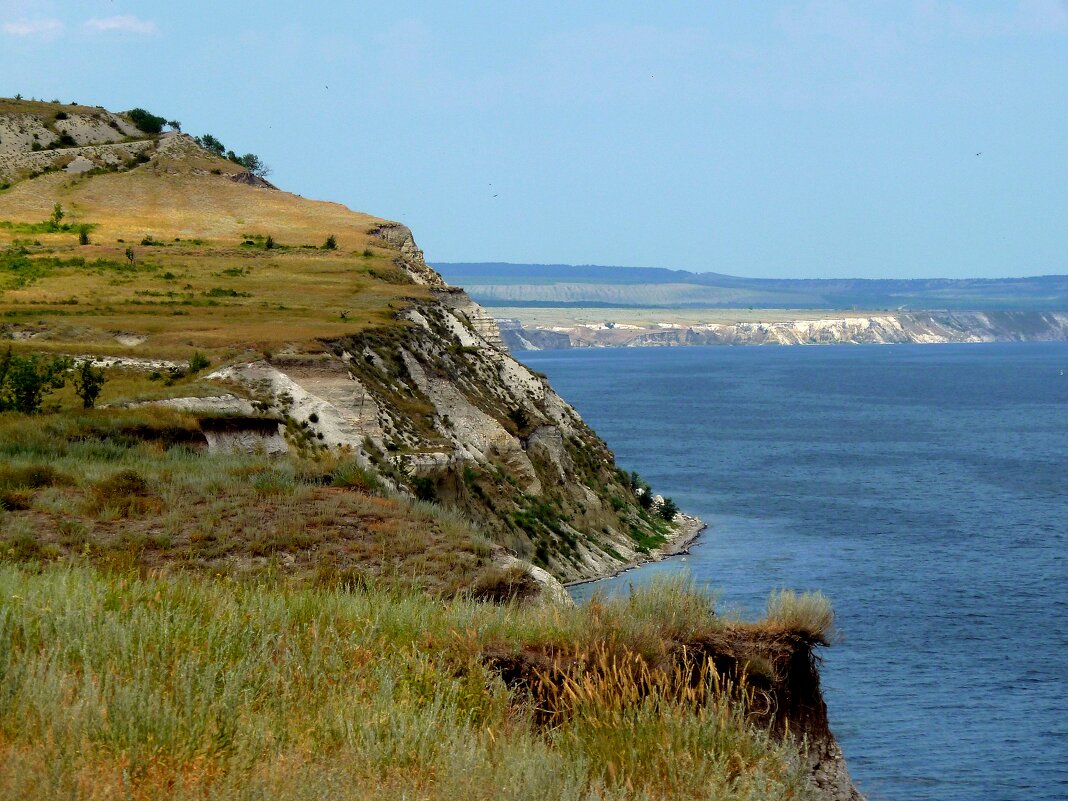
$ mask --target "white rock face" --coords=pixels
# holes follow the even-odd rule
[[[509,347],[520,351],[537,342],[536,349],[568,347],[664,347],[713,344],[764,345],[954,343],[1031,340],[1068,340],[1068,312],[961,312],[918,312],[877,315],[858,315],[794,321],[717,323],[682,325],[661,322],[647,327],[615,325],[579,325],[547,329],[518,327],[512,320],[504,329]]]
[[[73,173],[86,172],[97,167],[118,167],[155,146],[154,137],[149,137],[123,118],[101,109],[90,113],[70,111],[63,120],[21,113],[0,114],[0,180],[11,181],[29,173],[58,168]],[[61,145],[60,136],[69,136],[75,145]],[[138,141],[122,141],[130,137]]]
[[[346,369],[342,360],[323,359],[317,365],[295,365],[285,372],[264,361],[241,364],[220,369],[206,377],[215,379],[234,381],[245,386],[272,411],[290,417],[299,424],[306,424],[325,446],[350,448],[360,463],[367,465],[367,458],[361,444],[366,437],[381,439],[382,433],[378,407],[373,397]]]

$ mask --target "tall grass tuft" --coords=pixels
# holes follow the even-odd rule
[[[791,590],[783,589],[770,594],[767,605],[766,627],[778,629],[799,635],[812,642],[826,645],[831,643],[835,637],[834,614],[830,600],[820,591],[797,593]]]

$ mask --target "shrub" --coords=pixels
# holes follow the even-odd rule
[[[90,240],[87,228],[83,226],[79,230],[79,244],[84,246],[90,244]]]
[[[679,511],[678,506],[672,498],[665,498],[664,499],[658,510],[659,515],[665,520],[671,522]]]
[[[8,350],[0,359],[0,411],[12,410],[27,414],[35,414],[40,411],[44,396],[65,385],[64,374],[70,366],[69,359],[58,357],[44,359],[36,355],[27,356],[13,355],[10,345]]]
[[[367,493],[375,493],[381,489],[381,483],[378,477],[371,471],[360,466],[354,461],[339,464],[331,473],[330,482],[333,486],[353,489]]]
[[[274,249],[275,243],[272,236],[268,235],[265,241],[264,245],[266,250]]]
[[[93,408],[106,379],[105,373],[103,369],[94,368],[91,360],[82,360],[76,365],[73,381],[76,393],[83,403],[83,408]]]
[[[56,231],[60,230],[62,219],[66,216],[60,203],[56,203],[53,208],[52,212],[48,221],[48,227],[50,231]]]
[[[0,509],[13,510],[29,509],[34,490],[45,487],[69,485],[73,483],[70,477],[56,470],[51,465],[28,465],[24,466],[0,465]]]
[[[136,471],[131,469],[125,469],[96,483],[92,488],[90,506],[92,511],[112,510],[123,515],[140,514],[157,511],[161,508],[161,503],[151,490],[147,480]]]
[[[429,477],[416,477],[411,480],[412,488],[417,499],[424,501],[435,501],[437,498],[437,492],[436,485],[433,479]]]
[[[189,371],[191,374],[199,372],[211,365],[211,361],[200,351],[195,351],[189,361]]]
[[[328,236],[323,245],[322,248],[326,250],[335,250],[337,247],[337,241],[335,235],[332,234]]]
[[[137,128],[143,132],[149,134],[157,134],[161,132],[163,127],[167,122],[165,118],[157,116],[141,108],[134,108],[125,114]]]

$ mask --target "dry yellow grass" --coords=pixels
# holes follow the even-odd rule
[[[368,233],[383,221],[336,204],[308,200],[289,193],[234,182],[229,177],[241,168],[182,141],[163,148],[150,162],[129,171],[83,176],[53,173],[19,183],[0,194],[0,219],[13,225],[0,228],[0,252],[19,246],[36,265],[43,259],[61,260],[30,280],[0,272],[0,320],[39,333],[32,341],[34,349],[172,357],[187,355],[189,348],[206,349],[218,356],[251,350],[316,349],[316,342],[391,322],[395,309],[426,291],[406,282],[393,263],[397,253]],[[72,232],[26,234],[18,225],[46,221],[57,202],[65,212],[64,223],[76,226]],[[135,347],[119,345],[116,334],[139,334],[148,339]],[[88,245],[78,245],[77,226],[91,225]],[[329,235],[336,237],[337,250],[321,248]],[[277,245],[273,250],[263,247],[267,236]],[[141,245],[148,238],[158,245]]]

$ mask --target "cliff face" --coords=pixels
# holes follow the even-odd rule
[[[515,351],[581,347],[657,347],[691,345],[744,344],[877,344],[1068,340],[1068,313],[1019,311],[937,312],[933,311],[864,316],[855,315],[768,323],[756,322],[717,323],[686,325],[662,324],[655,326],[618,325],[575,325],[550,329],[525,327],[516,320],[505,321],[502,328],[507,345]]]
[[[601,577],[641,557],[671,534],[669,527],[641,508],[632,488],[620,477],[607,446],[545,380],[509,356],[495,321],[460,289],[448,286],[426,265],[407,227],[387,223],[374,231],[396,253],[395,262],[413,282],[430,288],[430,299],[412,300],[397,314],[404,324],[379,328],[325,342],[325,353],[273,355],[270,359],[229,366],[213,374],[215,378],[240,382],[257,396],[261,405],[300,426],[314,443],[352,451],[361,463],[425,499],[440,501],[468,511],[498,543],[563,580]]]

